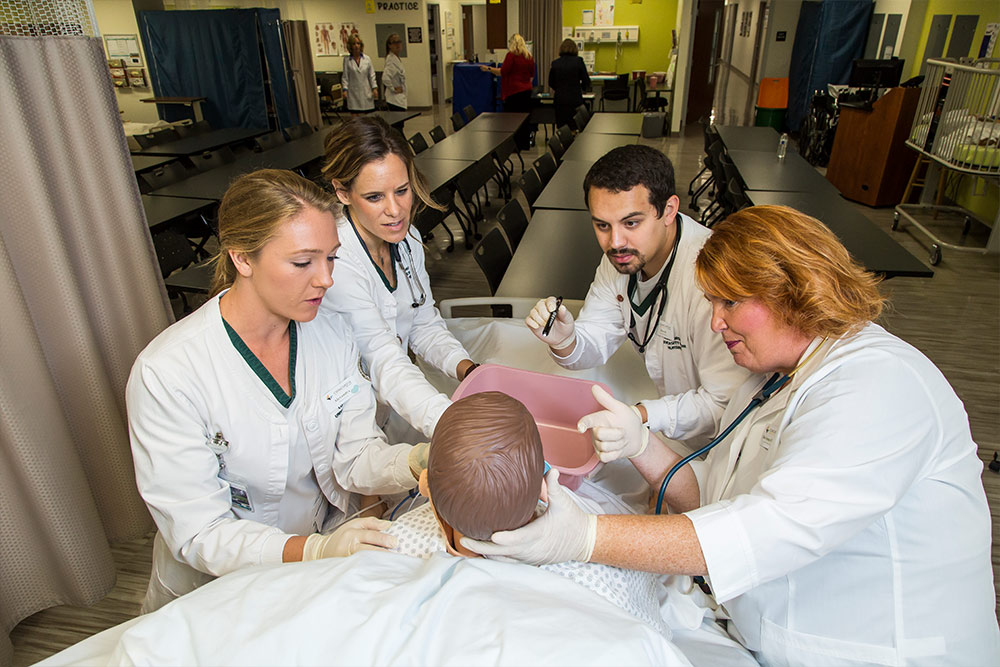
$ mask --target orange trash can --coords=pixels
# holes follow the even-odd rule
[[[757,104],[755,108],[755,125],[772,127],[781,131],[787,109],[788,97],[788,77],[781,78],[765,78],[761,80],[759,90]]]

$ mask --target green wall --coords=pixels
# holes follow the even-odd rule
[[[596,51],[595,70],[623,73],[636,69],[651,71],[666,71],[669,64],[673,30],[676,24],[677,0],[645,0],[640,4],[634,4],[629,0],[617,0],[615,8],[614,25],[639,25],[639,41],[635,43],[624,43],[621,56],[616,67],[615,58],[616,44],[585,45],[586,49]],[[575,27],[582,25],[582,11],[586,9],[595,10],[595,0],[563,0],[563,26]]]
[[[927,8],[922,20],[920,37],[916,52],[916,57],[910,65],[910,76],[917,76],[925,58],[924,53],[933,16],[940,14],[957,15],[976,15],[980,17],[969,53],[963,55],[973,57],[978,56],[979,49],[984,35],[987,23],[994,22],[1000,22],[1000,3],[993,0],[928,0]],[[1000,43],[994,49],[994,58],[1000,57]],[[921,17],[911,15],[907,19],[920,21]],[[943,50],[945,55],[948,51],[948,43]]]

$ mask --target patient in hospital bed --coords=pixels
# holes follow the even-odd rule
[[[499,392],[484,392],[466,397],[456,402],[443,413],[434,431],[427,469],[420,479],[420,490],[431,502],[400,517],[386,532],[398,538],[397,552],[425,559],[442,550],[454,556],[481,557],[459,544],[463,535],[486,540],[493,532],[518,528],[533,520],[538,512],[544,510],[545,493],[542,447],[538,429],[528,410],[518,400]],[[659,599],[663,586],[654,574],[590,563],[567,562],[541,567],[578,583],[669,637],[670,633],[661,615]],[[604,513],[601,504],[567,490],[586,512]]]

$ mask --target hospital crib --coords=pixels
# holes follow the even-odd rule
[[[981,253],[1000,252],[1000,238],[995,231],[1000,215],[991,223],[979,220],[963,207],[941,204],[949,179],[953,181],[952,186],[956,192],[959,183],[953,182],[968,175],[989,180],[995,183],[1000,182],[1000,59],[980,59],[964,63],[949,59],[928,59],[925,64],[925,76],[915,117],[906,144],[920,154],[901,204],[895,207],[892,229],[897,231],[901,217],[931,240],[930,262],[933,266],[939,263],[943,247],[956,251]],[[993,228],[985,247],[945,242],[912,215],[920,211],[938,213],[947,212],[964,220],[963,241],[974,221]],[[909,195],[917,188],[922,188],[919,204],[908,203]],[[936,188],[927,186],[936,181]]]

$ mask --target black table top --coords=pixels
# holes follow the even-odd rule
[[[324,155],[324,142],[327,132],[317,132],[260,153],[252,153],[238,156],[236,161],[196,175],[174,184],[155,190],[150,194],[162,196],[187,197],[214,200],[220,200],[231,182],[241,175],[261,168],[295,169]]]
[[[897,276],[931,277],[933,272],[850,204],[843,200],[839,194],[827,192],[773,192],[757,190],[746,193],[755,205],[782,205],[792,207],[818,219],[834,232],[856,260],[871,271],[882,274],[889,278]]]
[[[268,133],[269,129],[231,128],[222,128],[172,141],[138,150],[130,151],[135,155],[181,156],[192,155],[237,143]]]
[[[643,113],[595,113],[586,124],[584,131],[586,133],[640,135],[643,118]]]
[[[405,121],[416,117],[420,115],[420,112],[407,110],[408,111],[376,111],[369,114],[383,118],[388,125],[402,125]]]
[[[214,204],[204,199],[195,199],[176,197],[141,195],[142,203],[146,216],[148,227],[152,229]]]
[[[784,159],[778,159],[775,151],[753,151],[731,150],[728,153],[745,184],[747,190],[759,190],[797,192],[812,192],[832,194],[839,194],[835,187],[812,166],[796,152],[789,150]]]
[[[485,112],[480,114],[465,126],[461,130],[484,131],[495,131],[514,132],[518,130],[529,117],[529,113],[519,112],[504,112],[500,113],[492,112]]]
[[[455,179],[464,171],[475,164],[475,161],[469,160],[437,159],[424,157],[422,153],[415,158],[415,164],[418,171],[424,176],[429,191],[433,193]]]
[[[596,239],[589,213],[585,211],[538,210],[533,216],[496,293],[500,297],[542,297],[554,295],[570,299],[584,299],[594,278],[595,272],[603,253]]]
[[[538,209],[577,210],[583,211],[587,210],[582,187],[583,180],[593,163],[588,161],[568,161],[564,160],[536,200],[533,206]]]
[[[780,135],[772,127],[752,127],[718,125],[714,126],[718,131],[723,143],[729,151],[737,150],[766,151],[776,154]]]
[[[170,156],[158,156],[136,155],[131,155],[134,172],[139,172],[157,167],[172,161],[177,158]]]
[[[447,137],[443,140],[431,146],[419,155],[423,158],[471,160],[476,161],[492,153],[507,139],[511,137],[513,133],[509,131],[504,132],[482,131],[463,132],[459,131]]]
[[[573,142],[563,156],[563,160],[594,162],[611,150],[617,147],[637,143],[638,137],[634,135],[590,133],[586,131],[577,135]]]

